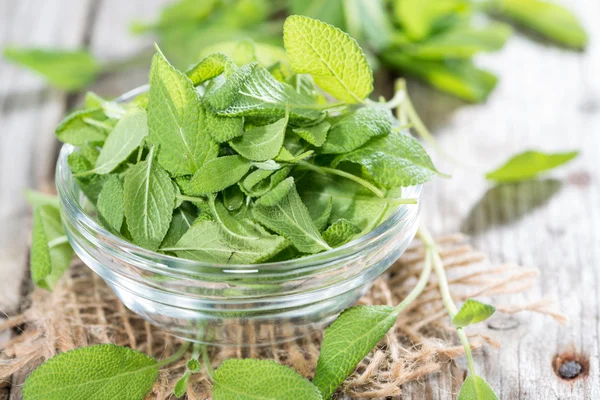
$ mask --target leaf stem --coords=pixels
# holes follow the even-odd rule
[[[395,308],[396,313],[400,313],[418,297],[422,293],[428,282],[431,274],[432,268],[432,259],[430,251],[426,251],[426,255],[424,266],[422,270],[418,281],[416,285],[402,302],[398,304]]]
[[[206,345],[201,345],[203,363],[206,369],[206,372],[208,376],[211,381],[213,380],[214,371],[211,364],[210,359],[209,359]]]
[[[352,180],[373,192],[376,195],[381,198],[385,198],[385,193],[380,189],[371,183],[363,179],[344,171],[332,168],[319,166],[300,160],[298,164],[306,168],[323,174],[328,173],[334,175],[340,176]]]
[[[442,299],[442,301],[451,319],[459,312],[451,296],[447,276],[445,272],[444,266],[440,256],[438,248],[431,235],[425,227],[421,226],[418,231],[418,235],[425,245],[426,251],[431,252],[433,268],[438,279],[438,285]],[[470,344],[466,335],[462,328],[457,328],[457,333],[464,348],[470,374],[474,376],[476,375]]]
[[[48,243],[48,247],[51,249],[57,246],[67,243],[69,243],[68,238],[66,235],[63,235],[49,241]]]
[[[190,342],[184,342],[176,352],[171,356],[157,363],[157,367],[160,368],[167,365],[171,364],[179,360],[185,353],[189,347],[190,346]]]

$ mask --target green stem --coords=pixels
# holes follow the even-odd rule
[[[458,309],[452,299],[445,270],[437,247],[431,235],[427,229],[422,226],[419,229],[418,234],[425,246],[426,250],[432,254],[432,258],[433,268],[438,279],[438,284],[443,303],[451,319],[458,313]],[[468,364],[469,371],[471,375],[476,375],[475,368],[470,345],[467,336],[462,328],[458,328],[457,333],[464,348],[465,354]]]
[[[157,363],[157,367],[160,368],[167,365],[171,364],[179,360],[184,355],[188,348],[189,348],[190,344],[189,342],[184,342],[178,350],[171,356]]]
[[[404,300],[395,307],[395,311],[399,314],[401,312],[409,305],[422,293],[426,286],[429,280],[432,269],[432,261],[431,252],[427,250],[424,266],[416,286],[414,287]]]
[[[332,168],[319,166],[314,165],[304,161],[299,161],[298,164],[306,168],[323,174],[327,173],[347,178],[356,182],[368,189],[381,198],[385,198],[385,193],[374,185],[367,181],[363,179],[344,171]]]
[[[67,243],[69,243],[68,239],[66,235],[65,235],[58,237],[48,242],[48,247],[51,249],[57,246]]]
[[[211,381],[213,380],[214,371],[211,364],[210,359],[209,359],[206,345],[202,345],[202,355],[203,363],[206,369],[207,374]]]

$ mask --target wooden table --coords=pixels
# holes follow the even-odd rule
[[[600,41],[600,2],[596,0],[561,0],[578,14],[592,37],[586,53],[570,52],[516,35],[501,53],[483,57],[481,62],[502,77],[498,87],[485,105],[468,105],[414,82],[409,86],[418,110],[446,149],[479,169],[462,170],[437,159],[441,170],[452,172],[453,180],[438,180],[427,186],[423,198],[424,220],[435,233],[447,233],[461,229],[472,236],[474,245],[498,262],[511,261],[540,267],[542,276],[529,298],[548,296],[559,301],[571,324],[563,328],[544,316],[520,315],[510,329],[488,331],[503,344],[501,350],[488,349],[476,355],[477,366],[503,399],[600,399],[600,163]],[[81,94],[67,94],[49,88],[33,75],[0,60],[0,311],[9,315],[17,313],[26,276],[31,214],[21,195],[26,187],[45,188],[50,187],[58,145],[52,131],[66,111],[81,100]],[[151,37],[132,37],[126,30],[132,19],[152,19],[165,0],[0,0],[0,46],[7,44],[69,48],[87,46],[102,60],[120,59],[152,44]],[[581,149],[583,154],[573,163],[550,177],[520,184],[491,187],[479,173],[497,165],[509,155],[525,148],[552,150]],[[464,375],[463,365],[448,365],[443,372],[422,383],[408,384],[403,399],[454,399]],[[590,362],[587,377],[570,383],[557,378],[552,367],[554,357],[566,353],[577,353]],[[91,89],[111,97],[146,81],[147,69],[104,78]],[[17,399],[6,387],[0,390],[0,399]]]

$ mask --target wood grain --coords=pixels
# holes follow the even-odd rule
[[[438,180],[428,186],[423,196],[424,221],[434,232],[441,233],[462,229],[473,236],[474,245],[497,262],[510,261],[541,267],[541,280],[529,295],[498,298],[499,302],[521,303],[544,295],[556,299],[570,319],[569,326],[561,327],[549,319],[531,314],[518,316],[516,327],[507,330],[487,329],[503,345],[500,350],[490,349],[476,353],[477,367],[503,399],[600,399],[600,296],[598,292],[600,261],[600,153],[600,44],[594,39],[600,36],[600,3],[594,0],[560,1],[575,10],[593,38],[585,53],[567,51],[521,34],[516,35],[502,52],[483,57],[480,62],[500,76],[500,84],[485,105],[468,105],[412,81],[409,87],[417,108],[447,150],[468,164],[470,168],[458,168],[436,156],[440,169],[452,173],[453,180]],[[0,310],[13,311],[17,306],[26,258],[29,230],[29,211],[19,195],[25,187],[41,187],[51,178],[55,144],[51,131],[69,104],[76,102],[76,98],[47,88],[30,74],[0,61],[0,188]],[[72,1],[68,0],[20,1],[0,0],[0,43],[75,47],[87,41],[94,53],[102,60],[112,60],[133,55],[151,45],[152,38],[133,38],[125,29],[132,19],[151,19],[166,0],[104,0]],[[493,187],[481,178],[483,172],[496,166],[511,154],[526,148],[539,148],[550,151],[577,148],[584,151],[579,159],[550,177],[526,183]],[[464,375],[464,362],[446,365],[440,374],[405,387],[403,399],[454,399]],[[551,367],[556,355],[570,352],[581,354],[589,361],[589,370],[585,378],[567,382],[558,378]],[[146,81],[147,66],[126,73],[107,75],[92,89],[110,97]],[[11,399],[20,398],[15,390]]]

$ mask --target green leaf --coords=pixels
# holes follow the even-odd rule
[[[100,120],[104,118],[104,114],[100,108],[81,110],[73,112],[63,119],[60,124],[56,127],[55,132],[56,136],[61,142],[71,144],[75,146],[80,146],[89,142],[104,142],[108,132],[100,127],[87,123],[86,120],[91,119]]]
[[[79,152],[74,152],[68,155],[68,164],[73,174],[75,174],[75,179],[80,189],[88,198],[91,202],[95,203],[108,177],[108,175],[88,174],[93,168],[97,154],[95,157],[85,156],[82,151],[87,147],[81,147]],[[86,148],[89,149],[88,153],[99,153],[96,148],[88,147]],[[85,174],[85,176],[77,176],[77,174]]]
[[[203,127],[201,104],[192,82],[183,74],[170,65],[160,51],[154,57],[150,73],[150,96],[148,106],[148,112],[149,142],[160,146],[158,157],[159,162],[172,176],[189,175],[195,173],[204,163],[217,157],[218,146],[210,137]]]
[[[199,361],[195,358],[190,358],[186,363],[186,369],[189,371],[193,373],[196,373],[201,371],[201,365]]]
[[[177,398],[183,397],[186,393],[189,380],[191,376],[191,372],[190,371],[186,371],[182,377],[177,381],[174,388],[173,393]]]
[[[244,133],[243,127],[244,127],[244,117],[225,117],[214,114],[211,110],[207,110],[203,107],[202,109],[204,122],[204,128],[213,139],[218,143],[226,142],[240,136]]]
[[[319,389],[324,399],[329,399],[339,386],[355,369],[359,363],[377,344],[394,325],[398,314],[393,307],[385,306],[357,306],[345,310],[326,330],[318,360],[313,382]]]
[[[285,117],[271,124],[256,127],[248,130],[240,137],[230,142],[231,147],[238,153],[249,160],[256,161],[264,161],[272,159],[278,155],[283,144],[286,128],[289,120],[287,113]]]
[[[106,116],[106,117],[114,119],[119,119],[124,116],[127,111],[123,106],[116,102],[107,100],[90,91],[86,93],[86,96],[84,101],[84,105],[86,109],[101,108]]]
[[[94,81],[100,71],[100,67],[94,57],[88,51],[72,51],[37,49],[21,49],[13,47],[5,47],[3,54],[4,58],[8,60],[35,71],[43,76],[52,85],[65,90],[74,91],[82,88]]]
[[[228,75],[235,70],[236,66],[228,57],[221,53],[215,53],[208,56],[187,71],[186,74],[196,87],[197,86],[223,73],[227,76]]]
[[[576,157],[579,152],[575,151],[560,153],[545,153],[532,150],[528,150],[512,157],[504,164],[498,168],[486,174],[487,179],[498,182],[514,182],[528,180],[535,177],[541,173],[550,170],[568,162]]]
[[[418,77],[427,82],[437,89],[451,94],[468,101],[476,102],[480,102],[485,100],[496,86],[497,82],[497,77],[486,71],[475,67],[471,61],[467,60],[445,61],[440,61],[420,60],[409,56],[400,51],[389,51],[381,55],[382,59],[386,64]]]
[[[331,126],[331,124],[327,121],[323,121],[315,125],[307,127],[295,128],[294,127],[293,132],[309,143],[317,147],[321,147],[327,138],[327,134]]]
[[[69,244],[66,240],[66,234],[62,225],[60,213],[58,208],[48,204],[35,207],[33,218],[33,226],[32,243],[30,253],[30,267],[32,279],[37,286],[50,290],[52,290],[58,280],[68,268],[71,262],[73,253]]]
[[[133,107],[121,118],[106,140],[97,160],[95,165],[94,172],[98,174],[106,174],[111,172],[128,157],[137,148],[141,145],[144,139],[148,134],[148,121],[145,109]]]
[[[150,390],[158,375],[158,369],[157,362],[151,357],[132,349],[110,344],[103,344],[79,348],[59,354],[44,363],[28,376],[23,387],[23,400],[53,400],[76,399],[101,400],[121,399],[142,400]]]
[[[290,14],[304,15],[308,17],[314,18],[340,28],[341,29],[345,29],[344,0],[289,0],[288,2],[290,10]]]
[[[375,138],[370,141],[365,145],[351,152],[337,156],[331,164],[335,167],[342,162],[349,162],[361,164],[370,175],[374,181],[388,189],[401,186],[408,187],[426,182],[438,173],[427,153],[415,138],[398,131],[393,131],[389,135]]]
[[[322,145],[321,152],[332,154],[346,153],[356,149],[364,144],[373,137],[385,135],[390,133],[392,125],[392,117],[389,111],[380,108],[370,107],[364,107],[355,111],[335,117],[331,118],[331,128],[327,136],[327,140]]]
[[[452,320],[453,325],[460,328],[486,320],[494,314],[495,310],[493,306],[471,299],[467,299],[459,311]]]
[[[108,229],[117,234],[120,232],[124,217],[124,194],[123,185],[120,178],[115,175],[111,175],[106,182],[101,191],[98,197],[97,206],[98,211],[101,218],[100,219]]]
[[[433,60],[458,59],[462,58],[467,59],[479,52],[493,52],[501,49],[512,33],[512,29],[509,25],[502,23],[490,23],[482,28],[460,25],[456,26],[428,38],[422,41],[403,48],[406,53],[416,58]]]
[[[291,177],[284,180],[268,193],[259,198],[254,207],[254,215],[259,221],[270,229],[288,238],[295,247],[302,252],[307,253],[315,253],[332,249],[322,238],[309,213],[296,191],[293,178]]]
[[[464,381],[458,396],[458,400],[498,400],[498,398],[491,387],[489,385],[484,379],[478,376],[474,375],[470,375]]]
[[[254,237],[236,237],[227,233],[219,222],[199,218],[173,247],[162,248],[163,251],[175,252],[178,257],[212,263],[226,264],[243,263],[241,264],[257,263],[267,260],[285,248],[287,244],[284,238],[263,232]]]
[[[394,13],[397,20],[402,26],[404,30],[410,38],[416,41],[421,40],[430,35],[440,21],[451,16],[462,13],[468,12],[470,7],[468,0],[394,0]]]
[[[333,205],[333,201],[331,197],[329,197],[329,201],[326,203],[325,208],[321,210],[320,206],[314,207],[309,208],[309,212],[317,228],[320,232],[324,231],[327,226],[332,211]],[[327,241],[325,237],[323,238]]]
[[[286,53],[281,47],[254,41],[246,37],[245,39],[226,42],[220,42],[202,49],[200,55],[207,55],[212,52],[222,53],[235,62],[238,66],[242,66],[251,62],[255,61],[262,66],[266,68],[278,64],[280,69],[286,73],[289,71],[289,61]]]
[[[225,81],[217,82],[207,89],[204,100],[217,115],[228,116],[245,116],[264,117],[272,119],[279,119],[285,116],[287,107],[289,107],[290,121],[297,121],[302,122],[318,120],[322,116],[322,112],[314,105],[311,99],[299,94],[289,85],[278,81],[263,67],[256,63],[252,63],[243,66],[231,74]]]
[[[195,173],[190,181],[185,193],[193,196],[204,195],[220,191],[240,181],[249,170],[251,165],[249,161],[238,155],[219,157],[206,163]]]
[[[197,216],[192,211],[185,207],[180,207],[175,210],[168,230],[161,244],[161,248],[174,246],[190,228]]]
[[[394,34],[393,27],[389,18],[385,2],[381,0],[372,0],[368,2],[361,0],[347,0],[343,2],[346,19],[347,33],[361,43],[366,42],[375,51],[381,51],[387,48],[390,44]]]
[[[565,8],[553,2],[537,0],[499,0],[498,9],[502,16],[509,18],[561,44],[579,49],[584,48],[588,40],[587,34],[575,15]]]
[[[130,169],[125,176],[124,185],[124,210],[128,228],[136,244],[154,251],[158,249],[169,228],[175,202],[175,190],[168,173],[156,162],[153,148],[145,161],[141,161]]]
[[[344,219],[339,219],[331,225],[325,230],[323,234],[323,238],[331,247],[335,248],[347,243],[351,240],[357,235],[361,233],[361,229],[352,223]]]
[[[244,193],[251,197],[259,197],[269,192],[289,175],[291,168],[286,167],[276,171],[259,169],[252,172],[245,177],[240,183],[240,187]]]
[[[307,73],[313,76],[314,80],[321,88],[341,101],[349,103],[360,103],[373,91],[373,75],[366,58],[358,44],[347,34],[335,27],[326,23],[303,16],[293,15],[286,19],[284,26],[284,43],[293,70],[298,73]]]
[[[244,195],[239,186],[232,186],[225,189],[222,193],[222,197],[224,206],[230,211],[236,210],[240,208],[243,204],[245,199]]]
[[[214,374],[214,400],[260,399],[285,400],[318,400],[322,398],[317,388],[309,381],[290,368],[269,360],[249,359],[229,359],[223,362]]]
[[[59,208],[59,201],[57,196],[47,194],[30,189],[25,189],[24,195],[27,201],[31,206],[35,207],[45,205],[50,205],[56,207],[54,208]]]

